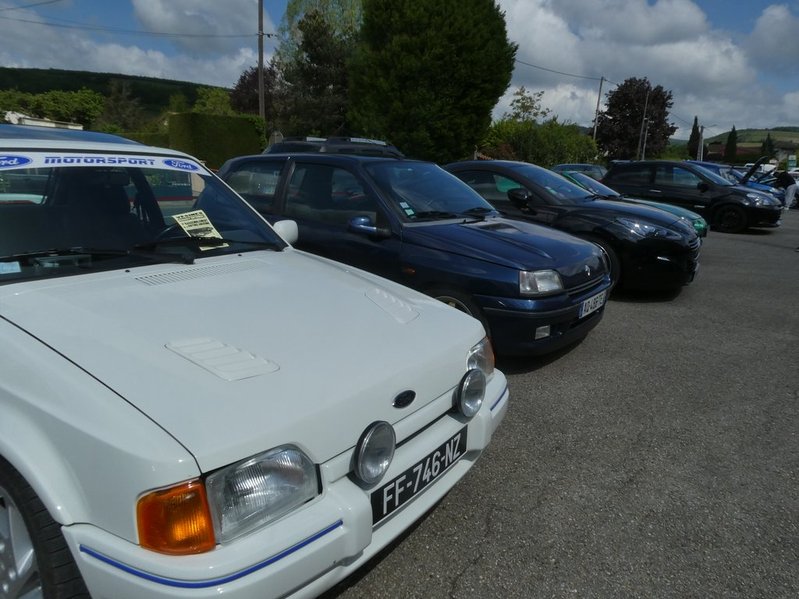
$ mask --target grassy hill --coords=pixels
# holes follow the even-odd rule
[[[738,143],[754,143],[761,144],[769,134],[772,140],[776,142],[782,141],[787,142],[799,143],[799,127],[791,126],[781,126],[770,129],[736,129]],[[705,139],[705,143],[709,143],[718,142],[725,143],[730,132],[729,131]]]
[[[169,106],[171,97],[179,94],[185,97],[190,106],[197,100],[197,90],[202,87],[213,87],[188,82],[117,74],[51,69],[16,68],[0,67],[0,90],[18,89],[18,91],[36,94],[54,90],[75,91],[85,88],[107,96],[110,90],[112,81],[122,81],[129,85],[132,96],[138,98],[141,106],[147,114],[158,115]]]

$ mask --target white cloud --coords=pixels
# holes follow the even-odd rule
[[[799,69],[799,62],[796,58],[799,54],[799,19],[793,15],[786,4],[768,6],[756,21],[752,34],[745,43],[745,47],[760,69],[785,74],[796,74]]]

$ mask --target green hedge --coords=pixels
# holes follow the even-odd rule
[[[169,116],[169,147],[183,151],[203,161],[209,168],[217,169],[228,159],[239,155],[260,153],[265,146],[264,126],[260,118],[248,116],[221,116],[198,113],[180,113]]]

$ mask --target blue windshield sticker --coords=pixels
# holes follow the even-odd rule
[[[200,170],[198,166],[188,161],[176,159],[167,159],[169,160],[164,160],[164,164],[173,168],[189,171],[195,171]]]
[[[8,155],[0,154],[0,168],[17,168],[22,167],[31,163],[33,160],[25,156],[15,155]]]

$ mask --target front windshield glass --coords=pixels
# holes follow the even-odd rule
[[[699,171],[700,171],[703,176],[709,179],[713,182],[719,185],[726,186],[734,185],[735,183],[720,175],[704,167],[697,165],[693,166]]]
[[[459,179],[432,163],[394,160],[367,164],[366,169],[384,196],[392,202],[408,221],[434,220],[467,217],[481,217],[495,212],[492,206],[466,184]]]
[[[549,202],[553,204],[570,205],[583,203],[593,199],[594,193],[568,180],[559,174],[549,170],[531,165],[521,164],[515,170],[541,188],[547,194]]]
[[[570,172],[569,175],[581,186],[596,195],[604,197],[618,198],[621,194],[599,182],[597,180],[582,172]]]
[[[248,205],[202,166],[188,158],[124,153],[5,151],[0,149],[0,276],[0,284],[21,279],[70,275],[93,270],[124,268],[157,262],[191,263],[202,257],[267,248],[281,249],[286,245]]]

